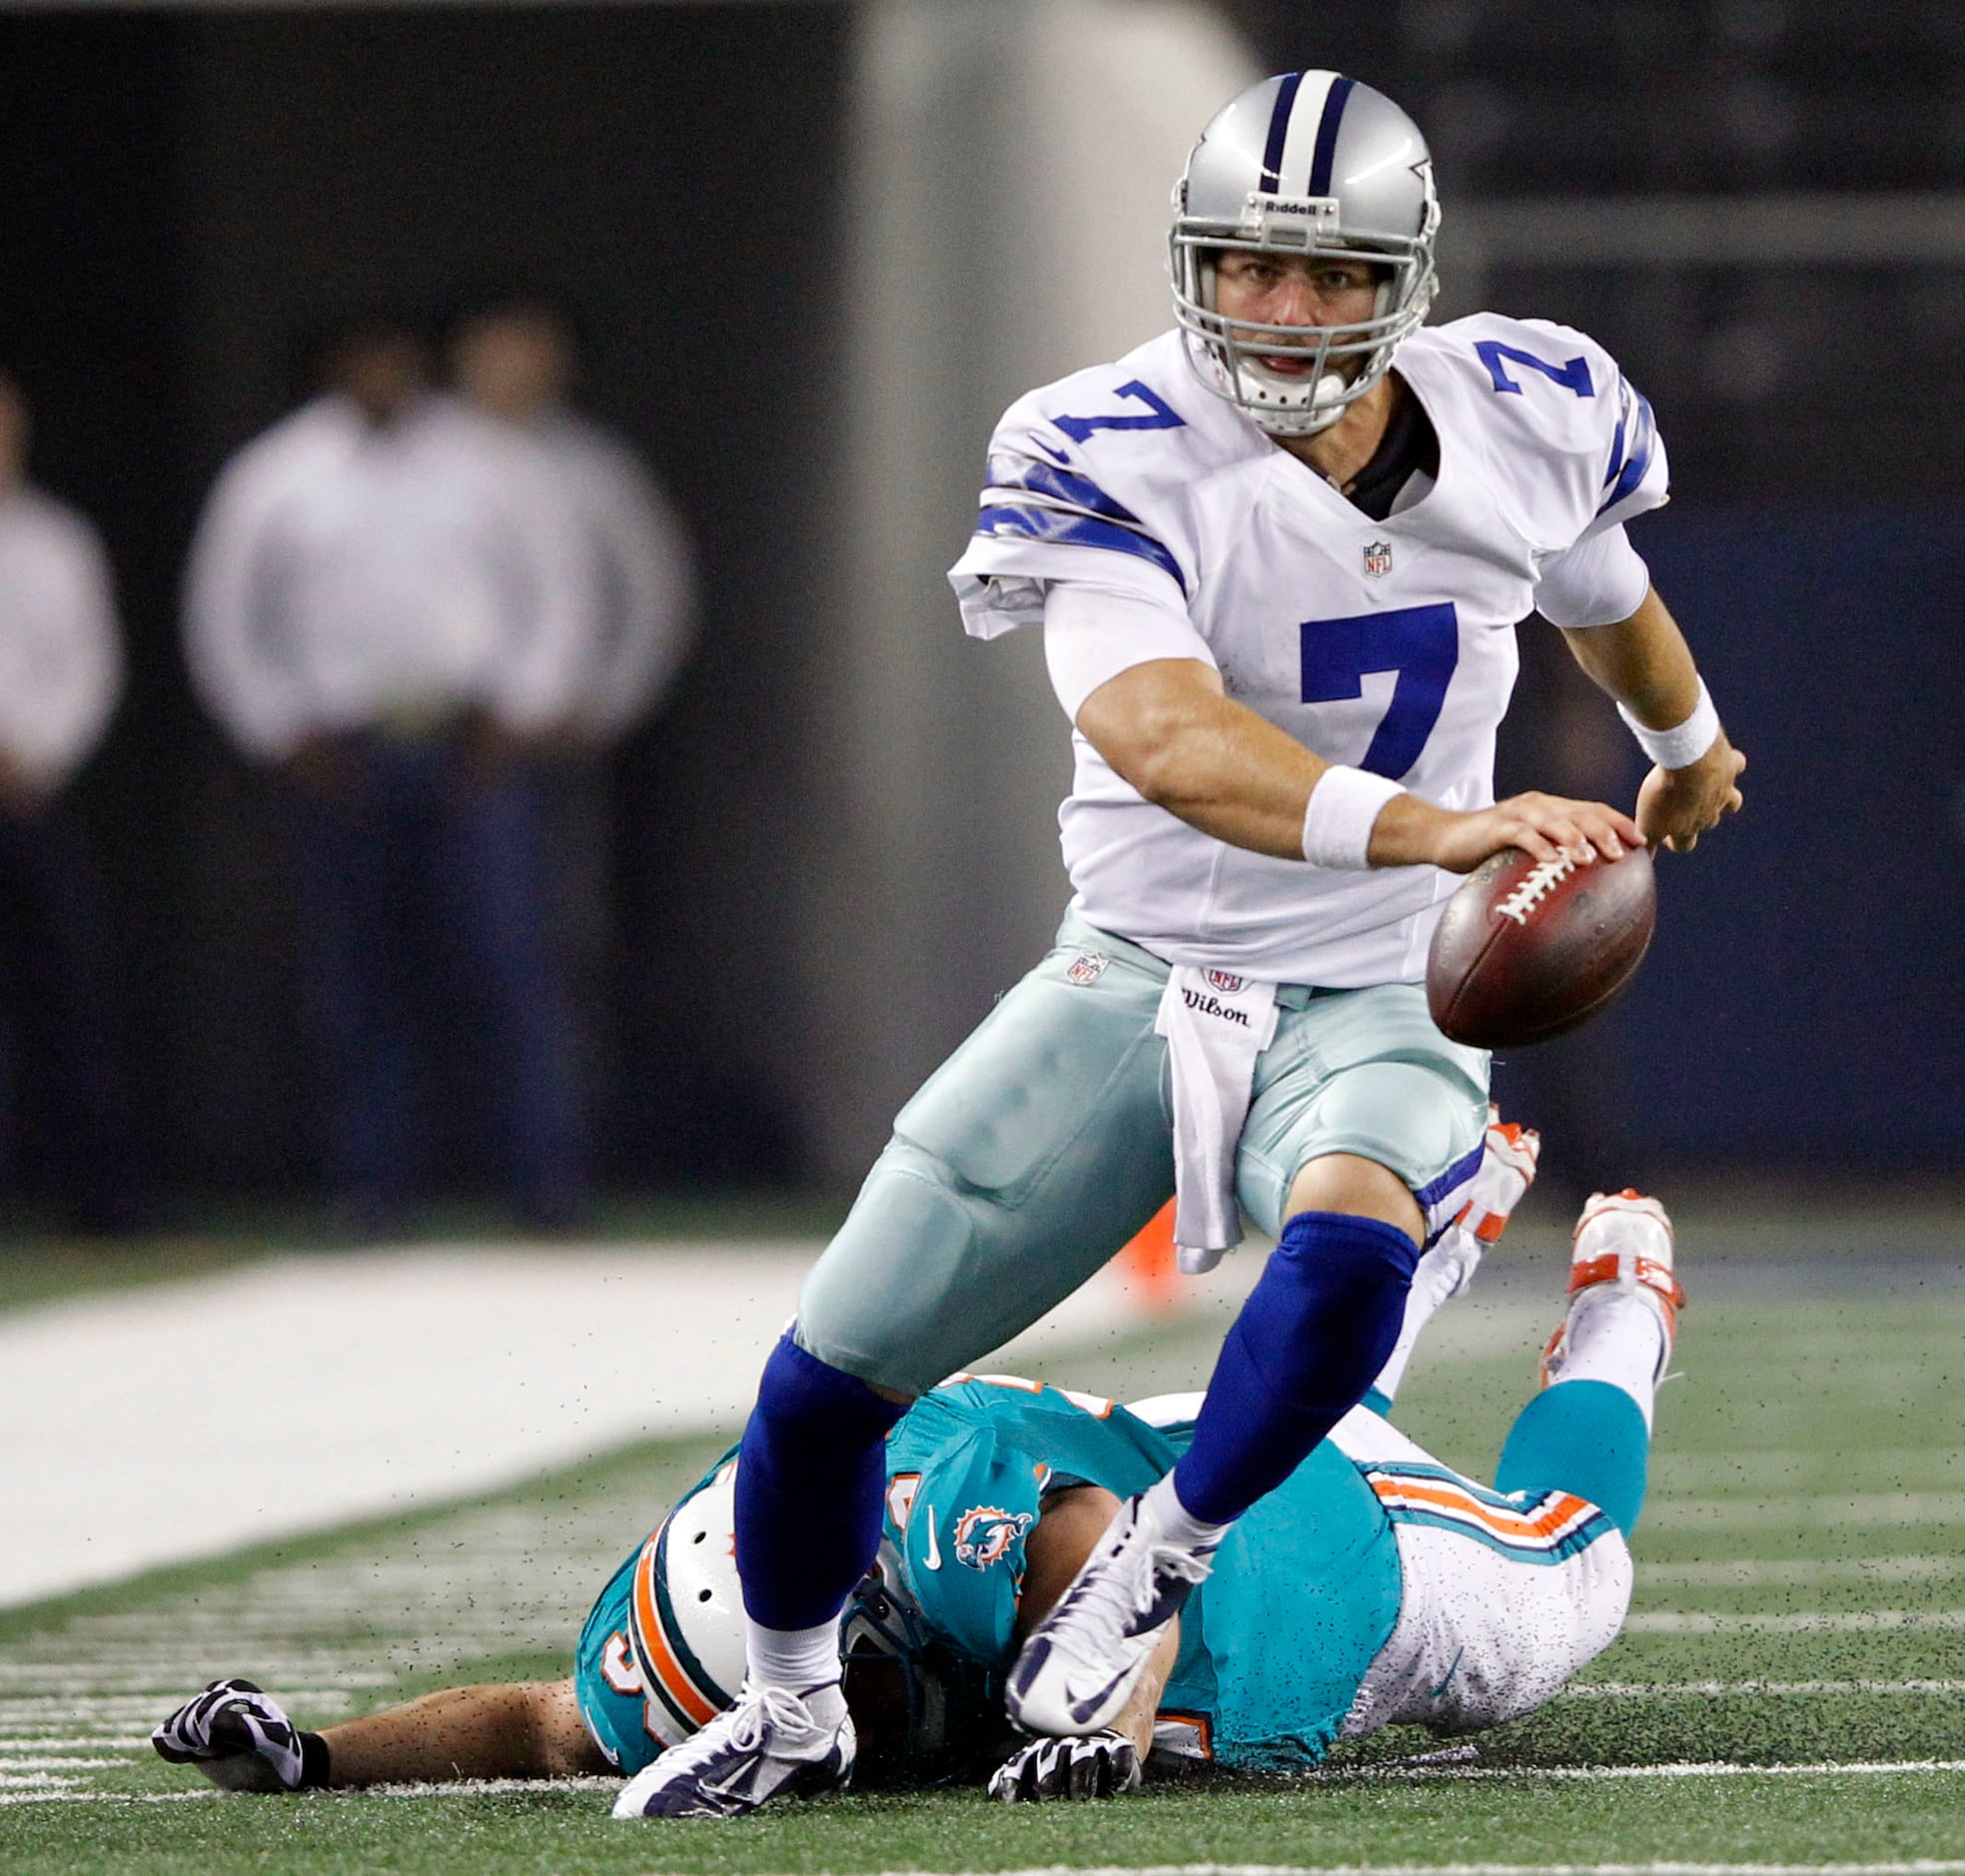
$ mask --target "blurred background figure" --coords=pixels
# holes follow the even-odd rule
[[[477,1130],[469,1161],[479,1183],[494,1177],[524,1227],[551,1231],[574,1223],[585,1201],[585,1165],[565,988],[550,934],[540,752],[574,717],[584,673],[585,573],[573,524],[539,451],[431,388],[428,346],[409,324],[374,318],[345,328],[325,352],[324,393],[242,450],[219,476],[194,539],[186,596],[187,653],[195,686],[247,758],[275,766],[286,788],[298,900],[302,998],[317,1052],[324,1166],[342,1228],[369,1237],[399,1227],[440,1129],[432,1082],[441,1080]]]
[[[550,754],[552,773],[547,810],[556,920],[553,938],[566,962],[578,1034],[582,1085],[596,1098],[613,1093],[624,1074],[618,1044],[619,874],[614,751],[663,702],[690,646],[694,620],[694,576],[690,543],[676,512],[631,445],[568,405],[578,366],[574,337],[565,318],[544,301],[516,298],[486,304],[457,327],[449,356],[455,390],[473,409],[536,447],[573,521],[585,565],[586,612],[577,693]]]
[[[588,639],[578,690],[565,726],[572,741],[589,750],[616,740],[659,703],[688,649],[692,623],[693,579],[688,542],[675,512],[630,445],[567,406],[577,370],[571,335],[564,319],[543,302],[517,300],[487,307],[463,323],[454,341],[452,363],[457,390],[474,409],[518,431],[539,446],[574,516],[590,568]]]
[[[122,687],[123,667],[109,564],[95,527],[84,516],[26,481],[30,413],[18,385],[0,373],[0,1184],[58,1206],[67,1225],[91,1233],[117,1233],[137,1223],[123,1091],[111,1031],[116,984],[97,858],[67,792],[71,780],[102,740]]]

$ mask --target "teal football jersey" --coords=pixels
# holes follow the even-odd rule
[[[1186,1605],[1178,1661],[1161,1700],[1162,1735],[1228,1766],[1301,1767],[1329,1746],[1399,1612],[1400,1568],[1391,1522],[1357,1466],[1327,1441],[1279,1488],[1230,1529],[1211,1574]],[[1172,1466],[1188,1442],[1191,1426],[1154,1427],[1114,1403],[1011,1378],[960,1378],[925,1395],[890,1433],[882,1570],[936,1643],[983,1670],[989,1690],[1011,1660],[1027,1538],[1046,1492],[1074,1482],[1098,1484],[1122,1496],[1145,1488]],[[589,1730],[625,1774],[637,1770],[658,1752],[634,1663],[636,1547],[602,1592],[581,1633],[575,1664],[576,1691]]]
[[[1227,1533],[1211,1574],[1185,1606],[1180,1651],[1160,1706],[1162,1719],[1207,1757],[1240,1766],[1300,1766],[1327,1748],[1399,1613],[1400,1569],[1392,1524],[1356,1465],[1327,1441],[1278,1490],[1260,1502]],[[1044,1492],[1076,1478],[1127,1495],[1155,1482],[1187,1448],[1191,1425],[1156,1428],[1113,1403],[1007,1378],[972,1378],[945,1385],[922,1399],[890,1435],[887,1533],[901,1559],[905,1588],[928,1627],[960,1651],[998,1668],[1009,1666],[1025,1542]]]

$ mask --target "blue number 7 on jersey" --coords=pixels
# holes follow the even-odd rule
[[[1402,779],[1417,762],[1440,715],[1460,655],[1457,608],[1450,602],[1342,618],[1306,621],[1301,624],[1302,701],[1313,703],[1361,698],[1364,675],[1397,672],[1392,700],[1359,766],[1393,780]]]

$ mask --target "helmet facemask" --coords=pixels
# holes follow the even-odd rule
[[[1385,376],[1398,346],[1425,321],[1436,291],[1435,245],[1440,217],[1426,144],[1404,113],[1380,94],[1330,73],[1307,73],[1268,80],[1231,102],[1205,132],[1175,190],[1169,261],[1176,313],[1191,363],[1204,384],[1273,436],[1306,436],[1322,432]],[[1270,326],[1226,317],[1217,308],[1217,258],[1227,250],[1364,263],[1381,276],[1374,313],[1367,321],[1327,328]],[[1293,130],[1292,115],[1300,106],[1308,116],[1321,96],[1316,175],[1328,194],[1285,193],[1306,183],[1272,168],[1307,141]],[[1303,358],[1315,369],[1286,377],[1264,367],[1261,357],[1279,353]]]

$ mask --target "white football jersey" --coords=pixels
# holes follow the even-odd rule
[[[1417,333],[1400,348],[1395,368],[1424,405],[1440,441],[1439,478],[1408,487],[1390,518],[1374,520],[1194,379],[1177,332],[1019,399],[994,434],[977,532],[951,573],[968,631],[984,638],[1042,619],[1046,587],[1067,580],[1129,591],[1184,614],[1229,694],[1328,760],[1378,771],[1439,805],[1464,810],[1491,804],[1494,739],[1518,669],[1513,625],[1532,610],[1540,569],[1590,531],[1616,524],[1665,500],[1667,469],[1648,406],[1587,336],[1550,323],[1480,315]],[[1075,781],[1060,816],[1064,856],[1083,916],[1174,961],[1277,981],[1339,987],[1421,979],[1438,910],[1458,881],[1432,866],[1340,872],[1242,850],[1195,829],[1136,793],[1075,730]]]

